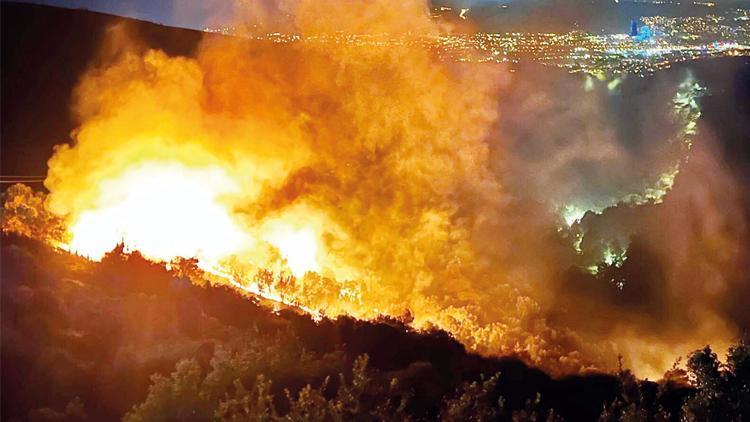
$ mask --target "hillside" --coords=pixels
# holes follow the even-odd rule
[[[386,388],[392,378],[398,379],[397,391],[371,392],[393,398],[409,395],[406,412],[414,416],[434,418],[440,410],[440,401],[454,396],[463,384],[500,373],[497,385],[489,391],[488,404],[496,403],[502,395],[507,410],[521,410],[540,393],[539,411],[551,409],[568,420],[595,420],[604,405],[622,394],[620,377],[607,375],[573,376],[555,380],[513,358],[489,359],[467,353],[461,345],[442,332],[414,333],[397,321],[361,322],[345,318],[315,322],[288,309],[274,313],[251,300],[223,287],[199,287],[135,255],[113,253],[98,264],[54,250],[36,241],[4,235],[2,239],[2,365],[2,417],[23,417],[44,408],[63,410],[68,402],[79,397],[90,420],[111,420],[121,416],[134,405],[145,400],[151,373],[169,374],[181,359],[195,359],[204,372],[223,363],[227,352],[250,353],[257,366],[241,378],[251,385],[257,373],[273,380],[271,391],[280,400],[286,388],[295,393],[306,384],[319,387],[327,376],[333,377],[326,394],[335,392],[339,372],[350,378],[353,362],[364,353],[369,357],[368,367],[373,384]],[[660,398],[668,406],[685,391],[678,389]],[[655,398],[657,384],[648,381],[642,388]],[[287,406],[278,399],[278,408]]]

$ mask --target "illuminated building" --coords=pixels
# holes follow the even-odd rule
[[[639,34],[638,20],[636,19],[632,19],[631,21],[630,32],[630,36],[633,37],[637,37]]]

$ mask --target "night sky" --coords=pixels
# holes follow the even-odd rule
[[[84,9],[155,22],[167,25],[200,29],[209,26],[213,26],[222,21],[226,22],[227,17],[231,15],[232,0],[19,0],[27,2],[70,8]]]

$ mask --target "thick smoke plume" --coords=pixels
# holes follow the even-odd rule
[[[530,78],[519,78],[501,98],[500,128],[508,145],[495,155],[505,157],[507,165],[501,179],[509,195],[542,201],[560,213],[561,236],[566,236],[576,253],[568,258],[593,275],[570,274],[556,278],[545,287],[554,293],[550,320],[562,322],[585,339],[616,343],[616,347],[642,375],[657,376],[691,343],[710,343],[720,348],[748,323],[731,299],[748,286],[747,209],[742,205],[746,199],[740,183],[725,164],[708,128],[701,119],[701,99],[710,94],[692,74],[683,69],[660,74],[644,82],[638,78],[619,77],[612,79],[577,78],[529,68],[524,71]]]
[[[691,161],[692,173],[675,187],[675,199],[607,226],[626,225],[625,237],[641,236],[653,265],[631,278],[653,282],[642,287],[654,293],[653,310],[627,304],[632,293],[577,269],[580,258],[558,216],[559,203],[580,196],[569,178],[550,177],[544,162],[555,163],[558,174],[572,175],[579,162],[606,160],[616,166],[615,185],[622,190],[629,167],[615,143],[598,143],[594,131],[608,131],[600,121],[572,134],[574,150],[563,144],[543,149],[550,161],[531,162],[517,150],[519,135],[504,126],[520,121],[559,139],[572,125],[566,114],[548,112],[535,119],[516,110],[544,110],[548,105],[506,101],[521,92],[504,68],[440,61],[424,41],[449,30],[429,18],[429,7],[422,2],[303,0],[298,2],[239,5],[237,12],[248,32],[278,28],[307,40],[283,44],[241,38],[205,36],[194,57],[174,57],[143,47],[127,36],[127,28],[114,28],[100,58],[83,77],[75,94],[74,110],[80,122],[72,144],[59,146],[49,163],[47,208],[67,222],[68,248],[96,259],[122,242],[151,259],[165,261],[194,257],[211,278],[322,314],[374,318],[382,314],[401,318],[418,328],[443,327],[470,348],[488,354],[516,354],[555,372],[571,372],[588,366],[613,367],[618,350],[645,372],[667,369],[683,344],[726,339],[739,328],[723,310],[733,283],[748,283],[738,271],[746,256],[744,222],[734,205],[741,194],[707,148]],[[697,321],[704,328],[694,340],[657,335]],[[595,220],[621,212],[617,206],[598,216],[586,215],[574,229],[594,231]],[[666,318],[665,329],[648,329],[661,343],[639,337],[652,317]],[[359,43],[362,37],[387,35],[404,40],[396,44]],[[585,109],[595,113],[597,99],[591,96]],[[630,258],[620,270],[644,264]],[[670,225],[658,222],[669,214]],[[598,237],[585,235],[583,243]]]

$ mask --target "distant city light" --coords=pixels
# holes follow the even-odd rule
[[[336,34],[303,36],[291,33],[249,34],[235,27],[205,28],[207,32],[241,36],[277,43],[304,42],[312,43],[345,42],[367,46],[394,46],[418,43],[434,49],[441,58],[463,62],[487,62],[516,64],[525,61],[532,61],[565,69],[571,73],[585,73],[593,76],[627,74],[644,76],[680,63],[707,58],[737,56],[750,56],[750,9],[734,9],[725,13],[686,17],[651,16],[632,19],[628,28],[626,21],[622,26],[630,30],[624,33],[600,34],[575,31],[556,33],[511,32],[507,33],[449,33],[436,36],[373,34]],[[453,11],[445,6],[434,10],[433,17],[438,18],[441,12]],[[469,8],[459,9],[458,16],[466,20]],[[711,7],[713,2],[693,2],[697,5]]]

